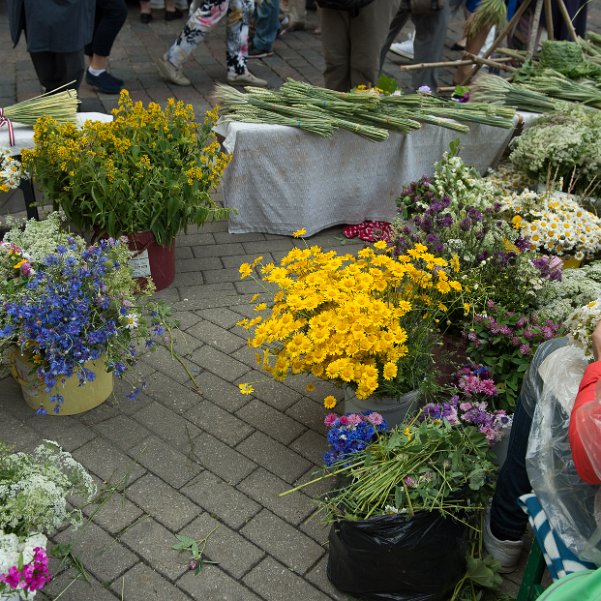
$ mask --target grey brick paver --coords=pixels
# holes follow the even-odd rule
[[[226,308],[222,308],[218,309],[208,309],[197,312],[201,317],[224,328],[228,329],[233,327],[241,320],[241,316],[237,313]]]
[[[181,492],[191,499],[197,504],[232,528],[236,530],[245,524],[260,511],[262,506],[243,493],[244,489],[240,484],[237,488],[227,483],[208,471],[204,471],[191,482],[181,489]]]
[[[200,513],[201,509],[186,497],[152,474],[147,474],[126,489],[126,496],[140,507],[147,513],[170,530],[177,531],[192,520]]]
[[[121,598],[123,593],[123,601],[185,601],[189,599],[188,596],[166,580],[158,573],[143,563],[139,563],[114,582],[112,586],[113,591]]]
[[[65,416],[59,417],[52,415],[36,416],[27,421],[27,425],[41,434],[44,438],[58,442],[66,450],[71,452],[93,439],[96,435],[95,433],[78,422],[77,419]]]
[[[202,396],[229,411],[234,412],[247,402],[247,398],[240,394],[238,387],[232,384],[221,377],[210,372],[204,372],[195,377],[199,390],[199,392]]]
[[[147,379],[147,393],[150,397],[174,412],[181,415],[188,409],[193,406],[198,402],[200,395],[198,391],[187,375],[185,384],[179,383],[162,373],[156,373]],[[196,365],[189,362],[185,362],[195,379],[198,375],[194,373],[194,369],[198,369]],[[176,369],[182,369],[179,363]]]
[[[186,418],[204,430],[229,445],[234,446],[240,442],[253,432],[253,428],[242,420],[208,400],[201,399],[193,408],[186,413]]]
[[[220,567],[235,578],[240,579],[266,555],[262,550],[242,536],[216,520],[205,512],[180,532],[197,540],[209,536],[205,549],[206,557],[212,561],[216,561]]]
[[[260,432],[255,432],[244,441],[237,446],[237,450],[286,481],[292,482],[296,479],[309,468],[311,464],[306,460],[283,445]]]
[[[178,490],[201,471],[202,467],[192,458],[185,455],[157,437],[151,436],[137,446],[129,450],[129,454],[155,474]]]
[[[89,522],[79,529],[69,528],[55,537],[56,541],[63,544],[71,544],[75,555],[79,558],[90,572],[102,582],[112,581],[138,561],[136,555],[127,549],[98,526]]]
[[[48,593],[49,597],[43,597],[43,599],[52,599],[56,598],[62,601],[117,601],[117,597],[113,594],[92,576],[88,574],[88,582],[84,581],[79,577],[74,583],[73,581],[77,576],[77,572],[72,569],[55,576],[51,582],[43,590]],[[38,600],[41,597],[39,591],[34,599]]]
[[[303,574],[320,559],[325,552],[323,548],[310,538],[303,534],[296,528],[288,524],[266,509],[264,509],[239,531],[245,536],[278,560],[299,574]]]
[[[124,450],[126,450],[138,444],[150,435],[149,431],[127,415],[121,414],[97,424],[94,428],[98,433],[107,438],[116,446]]]
[[[232,382],[246,374],[251,369],[241,362],[218,350],[207,345],[191,353],[190,358],[193,362],[206,369],[218,375],[224,376],[227,380]]]
[[[195,601],[260,601],[262,600],[245,587],[229,576],[217,566],[211,565],[206,565],[198,576],[191,573],[187,573],[178,580],[177,585],[187,592]]]
[[[203,466],[219,476],[228,483],[235,484],[250,474],[256,468],[256,464],[238,452],[207,433],[204,433],[194,440],[194,447],[195,455]]]
[[[304,433],[291,444],[290,448],[294,450],[301,455],[319,466],[323,466],[323,456],[328,447],[326,437],[311,430]]]
[[[268,601],[296,600],[309,601],[329,601],[330,597],[320,591],[312,585],[272,558],[267,557],[247,575],[243,578],[243,582],[253,590],[262,596]]]
[[[147,517],[138,521],[138,522],[121,535],[121,541],[132,549],[159,572],[173,582],[182,575],[188,568],[188,556],[171,548],[177,541],[172,533],[152,518]]]
[[[205,320],[201,320],[200,322],[188,330],[188,333],[204,343],[211,345],[227,354],[231,354],[238,349],[246,344],[246,340],[229,332],[222,327]]]
[[[301,424],[289,417],[257,399],[253,399],[235,414],[241,419],[251,425],[267,434],[284,444],[288,444],[300,436],[306,430]]]
[[[315,510],[315,505],[312,499],[301,492],[293,493],[282,497],[278,496],[292,487],[289,483],[262,468],[259,468],[239,484],[237,488],[247,494],[268,509],[291,524],[297,525]]]

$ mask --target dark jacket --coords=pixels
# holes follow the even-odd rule
[[[15,47],[18,43],[22,30],[26,33],[27,47],[28,52],[49,52],[64,53],[77,52],[83,49],[85,45],[91,41],[93,33],[95,8],[95,0],[8,0],[8,12],[11,36]]]

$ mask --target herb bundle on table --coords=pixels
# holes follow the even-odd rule
[[[406,95],[386,95],[375,90],[359,90],[343,93],[288,79],[277,91],[247,86],[244,93],[226,85],[218,85],[215,92],[215,100],[220,104],[224,121],[233,121],[285,125],[298,128],[323,136],[331,136],[337,129],[345,129],[373,140],[386,140],[391,130],[407,133],[420,128],[423,122],[466,133],[470,129],[459,121],[472,122],[506,128],[513,127],[514,110],[503,107],[480,104],[464,104],[435,97],[430,94],[421,93]]]

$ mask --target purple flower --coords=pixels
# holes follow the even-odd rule
[[[523,356],[530,355],[531,353],[531,347],[527,344],[523,344],[519,347],[519,351]]]
[[[403,480],[403,481],[408,488],[416,488],[418,484],[418,483],[416,479],[410,476],[406,476]]]
[[[423,94],[427,94],[431,95],[432,94],[432,90],[429,86],[425,85],[421,85],[417,90],[417,92]]]

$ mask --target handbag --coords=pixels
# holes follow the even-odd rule
[[[444,8],[446,0],[403,0],[403,7],[408,11],[415,15],[433,14],[438,12]]]

